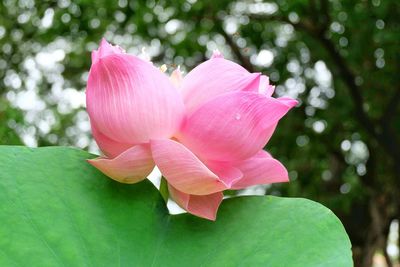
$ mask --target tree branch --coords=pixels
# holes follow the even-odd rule
[[[363,103],[364,103],[362,95],[360,91],[360,87],[355,83],[355,76],[345,62],[343,58],[337,50],[332,42],[324,36],[318,35],[318,39],[325,48],[328,53],[330,54],[331,58],[336,66],[338,71],[344,82],[347,86],[351,97],[353,101],[355,109],[355,115],[359,121],[364,127],[369,134],[376,138],[378,137],[373,123],[368,116],[365,111],[363,107]]]
[[[291,22],[287,17],[280,15],[276,14],[272,15],[256,14],[250,13],[246,15],[250,18],[250,20],[254,21],[254,20],[262,22],[271,22],[275,21],[284,22],[290,24],[295,28],[299,30],[306,31],[315,25],[306,21],[300,21],[296,23]]]
[[[331,21],[331,17],[329,11],[329,1],[327,0],[320,0],[320,6],[321,14],[323,14],[322,20],[322,24],[321,27],[322,27],[324,32],[326,32],[328,29],[330,25]]]
[[[330,39],[326,37],[326,30],[329,29],[322,26],[317,26],[308,20],[304,20],[297,23],[290,21],[287,17],[278,15],[269,16],[261,15],[257,15],[249,14],[250,18],[253,19],[263,21],[272,21],[272,20],[284,22],[290,24],[296,29],[310,35],[322,44],[322,45],[328,53],[336,68],[339,75],[342,79],[348,89],[349,93],[354,104],[355,116],[359,123],[363,126],[367,133],[371,135],[388,153],[392,158],[397,176],[400,176],[400,165],[396,163],[400,162],[400,149],[396,137],[384,123],[379,124],[383,128],[379,132],[374,123],[367,114],[363,106],[364,101],[361,92],[361,87],[356,84],[355,79],[355,75],[346,63],[344,59],[337,49],[335,45]],[[382,118],[387,123],[395,113],[397,106],[400,101],[400,90],[398,90],[390,101],[386,112],[387,118]],[[322,10],[320,10],[328,13],[327,6],[322,5]],[[397,183],[400,187],[400,179],[397,179]]]
[[[396,90],[393,95],[390,99],[385,111],[384,112],[381,119],[383,124],[387,123],[388,124],[389,124],[391,120],[395,117],[397,109],[399,105],[400,101],[400,85]]]

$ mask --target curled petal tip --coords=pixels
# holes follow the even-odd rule
[[[98,158],[94,159],[86,159],[86,162],[94,166],[95,162],[93,162],[97,159],[100,159]]]
[[[286,183],[291,181],[290,180],[288,176],[283,178],[282,179],[282,180],[278,182],[282,183]]]
[[[115,54],[122,54],[126,52],[120,47],[116,45],[117,46],[114,46],[107,42],[107,40],[103,37],[100,43],[100,45],[98,49],[93,51],[91,56],[92,60],[92,64],[94,64],[98,62],[101,59],[107,56]]]
[[[105,157],[101,157],[94,159],[90,159],[86,161],[99,170],[112,179],[122,183],[127,183],[129,184],[136,183],[146,178],[150,173],[154,167],[154,163],[152,159],[149,147],[146,145],[137,145],[125,151],[116,157],[111,159]]]
[[[213,221],[215,221],[217,216],[217,212],[220,205],[223,199],[223,192],[218,192],[213,194],[200,196],[187,194],[180,191],[175,188],[169,184],[168,186],[171,197],[178,205],[190,213],[199,217]]]
[[[232,187],[232,189],[242,189],[251,186],[262,184],[267,184],[289,182],[288,172],[281,162],[271,157],[267,152],[262,150],[252,157],[243,161],[236,162],[236,166],[242,171],[243,175],[242,179],[238,180]]]
[[[273,85],[269,85],[267,89],[268,94],[271,96],[274,92],[275,90],[275,86]]]
[[[244,88],[243,87],[242,91],[255,91],[257,90],[259,86],[262,81],[263,74],[262,76],[261,73],[250,73],[248,76],[249,80],[249,84]]]
[[[100,44],[100,47],[109,46],[110,46],[110,45],[107,41],[105,37],[102,37]]]
[[[213,52],[211,59],[218,58],[224,58],[221,52],[217,49],[216,48]]]
[[[279,100],[279,101],[287,106],[291,108],[295,106],[299,103],[298,100],[288,97],[281,97],[277,99]]]
[[[260,93],[268,96],[272,96],[273,92],[274,94],[275,87],[269,83],[269,77],[265,75],[262,75],[260,79],[260,81],[258,91]]]
[[[217,213],[215,212],[216,213],[211,213],[208,215],[203,215],[203,217],[201,217],[210,221],[216,221]]]
[[[235,184],[238,181],[243,177],[243,173],[238,169],[226,163],[215,162],[209,161],[211,162],[207,162],[208,167],[216,174],[221,182],[225,185],[227,189],[230,189],[234,183]]]

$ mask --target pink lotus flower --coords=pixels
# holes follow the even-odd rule
[[[240,189],[254,185],[288,181],[288,174],[284,166],[263,149],[272,135],[279,121],[298,101],[288,98],[271,98],[274,88],[269,83],[268,77],[257,73],[250,73],[239,65],[223,58],[218,52],[210,59],[196,67],[184,77],[178,68],[168,77],[151,63],[125,53],[119,48],[111,45],[103,40],[98,50],[92,52],[92,62],[87,87],[87,109],[90,117],[93,135],[105,156],[88,161],[94,166],[111,178],[122,183],[136,183],[146,178],[156,164],[167,181],[171,197],[183,208],[191,213],[204,218],[215,220],[218,208],[223,198],[223,191],[227,189]]]

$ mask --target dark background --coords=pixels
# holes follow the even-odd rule
[[[252,189],[260,193],[310,198],[326,205],[340,217],[352,241],[355,266],[372,266],[373,258],[376,266],[398,266],[398,244],[400,209],[400,119],[399,115],[400,89],[400,0],[345,1],[331,0],[268,1],[129,1],[125,0],[113,1],[69,1],[2,0],[0,4],[0,144],[23,144],[31,146],[70,145],[96,151],[85,110],[85,85],[90,64],[90,51],[96,48],[102,37],[125,48],[129,53],[140,54],[144,46],[156,65],[166,64],[171,72],[178,64],[186,71],[208,58],[216,47],[228,58],[238,62],[250,71],[264,72],[277,85],[276,96],[287,95],[299,99],[301,104],[282,120],[267,149],[288,167],[292,183]]]

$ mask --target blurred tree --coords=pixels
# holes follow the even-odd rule
[[[267,188],[265,193],[312,198],[328,206],[341,218],[351,238],[356,266],[371,266],[374,253],[380,251],[384,253],[389,267],[393,263],[386,251],[389,227],[392,221],[400,218],[400,152],[399,139],[400,131],[399,108],[400,96],[399,55],[400,35],[400,2],[396,0],[349,1],[327,0],[269,1],[161,1],[115,1],[61,0],[57,1],[3,0],[0,5],[0,144],[25,144],[33,146],[56,145],[71,145],[93,149],[87,116],[84,110],[84,89],[90,62],[90,51],[95,49],[102,36],[138,55],[144,45],[155,64],[166,63],[171,71],[178,64],[188,71],[208,56],[213,49],[219,48],[227,58],[234,59],[250,71],[260,71],[269,75],[273,83],[277,84],[276,95],[289,95],[299,99],[302,104],[283,120],[267,149],[288,167],[292,182],[287,185],[275,185]]]

